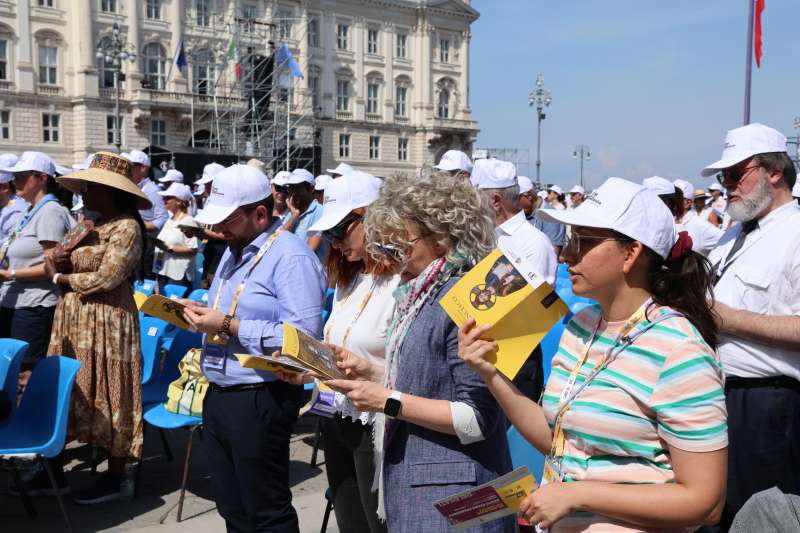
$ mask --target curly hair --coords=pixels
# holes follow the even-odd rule
[[[365,227],[368,245],[367,250],[377,260],[385,256],[387,248],[400,252],[401,258],[413,245],[408,239],[406,223],[410,222],[418,226],[422,236],[431,237],[448,250],[446,254],[447,259],[460,267],[471,267],[492,251],[496,243],[493,220],[487,200],[464,177],[455,177],[443,172],[425,172],[416,177],[393,176],[385,180],[380,196],[369,208],[365,221]]]

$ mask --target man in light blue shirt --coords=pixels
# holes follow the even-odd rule
[[[13,178],[13,174],[0,172],[0,245],[10,236],[22,214],[28,210],[29,205],[24,199],[17,197],[14,193],[11,182]],[[7,165],[11,167],[14,163]]]
[[[298,532],[298,523],[289,488],[289,440],[301,404],[302,388],[283,382],[270,372],[242,367],[234,354],[270,354],[281,347],[283,340],[283,322],[288,322],[311,335],[320,337],[322,325],[321,312],[327,283],[319,261],[302,240],[283,228],[273,213],[273,201],[268,180],[262,172],[252,166],[234,165],[221,171],[215,176],[208,200],[195,219],[200,223],[212,225],[214,230],[222,234],[229,245],[222,257],[208,296],[209,307],[186,302],[185,318],[198,330],[204,332],[202,368],[210,383],[203,405],[204,445],[207,449],[218,511],[225,520],[228,531],[257,531]]]
[[[294,233],[304,241],[316,254],[320,261],[324,259],[328,251],[328,245],[319,235],[309,234],[309,230],[322,215],[322,207],[314,197],[315,180],[313,175],[305,169],[295,169],[284,181],[287,194],[287,203],[291,212],[291,217],[284,222],[284,228]]]

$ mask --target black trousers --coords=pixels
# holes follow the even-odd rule
[[[45,357],[50,340],[54,318],[55,307],[37,306],[33,307],[24,307],[15,309],[9,308],[0,308],[0,338],[11,338],[26,341],[29,345],[24,357],[23,362],[27,367],[31,367],[37,363]]]
[[[375,471],[372,437],[372,426],[337,415],[333,418],[326,419],[324,429],[324,447],[327,477],[333,498],[334,510],[340,533],[385,533],[387,529],[386,523],[379,520],[377,516],[378,494],[371,490]]]
[[[723,530],[728,529],[736,513],[753,494],[775,486],[786,493],[800,495],[800,382],[784,377],[747,379],[728,377],[726,381],[726,400],[729,438],[727,499],[720,525]]]
[[[289,457],[291,433],[297,418],[303,388],[280,381],[267,383],[258,389],[226,390],[211,386],[204,400],[203,410],[204,428],[203,443],[208,454],[213,487],[218,511],[225,520],[228,533],[249,532],[297,533],[299,529],[297,514],[292,505],[292,496],[289,484]]]

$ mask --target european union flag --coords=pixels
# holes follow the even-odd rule
[[[276,56],[276,63],[280,66],[286,63],[294,76],[297,77],[304,78],[303,74],[298,63],[294,58],[286,43],[282,42],[278,50]]]

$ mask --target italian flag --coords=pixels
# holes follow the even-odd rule
[[[236,79],[239,80],[241,79],[241,67],[239,51],[238,42],[238,36],[234,34],[231,40],[227,54],[228,61],[233,61],[235,65],[235,69]]]

